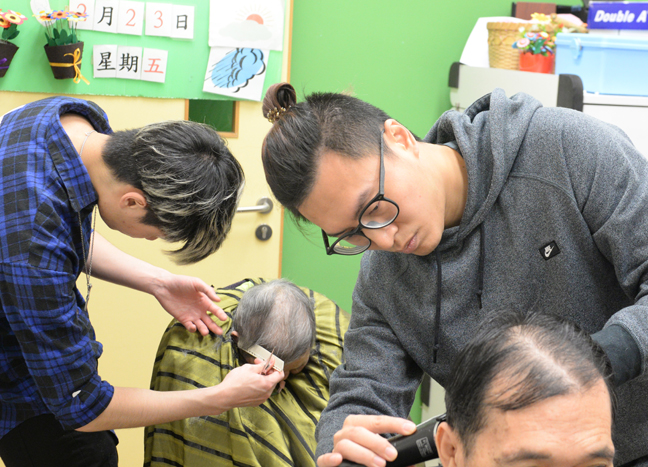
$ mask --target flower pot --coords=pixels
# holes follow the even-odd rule
[[[83,42],[76,43],[57,46],[51,46],[45,45],[44,48],[50,64],[53,74],[56,79],[73,79],[76,84],[81,79],[87,82],[80,71],[83,48]]]
[[[555,55],[553,54],[544,55],[540,54],[534,54],[530,52],[521,52],[519,60],[519,67],[520,71],[524,71],[542,73],[553,73]]]
[[[0,42],[0,77],[4,77],[8,70],[10,64],[14,56],[18,49],[18,47],[11,43],[7,42]]]

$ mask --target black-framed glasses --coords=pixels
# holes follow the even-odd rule
[[[358,220],[359,222],[358,226],[350,231],[341,235],[330,245],[328,235],[322,230],[323,238],[327,254],[355,255],[362,253],[368,249],[371,244],[371,240],[363,233],[362,229],[379,229],[387,226],[394,222],[399,213],[399,207],[394,201],[389,199],[384,196],[384,131],[381,131],[380,148],[380,167],[379,190],[377,195],[369,201],[360,213]]]

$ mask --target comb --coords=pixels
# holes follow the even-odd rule
[[[272,355],[271,353],[259,345],[256,344],[247,349],[243,348],[241,349],[254,357],[258,358],[264,361],[268,361]],[[283,371],[284,365],[284,361],[274,355],[274,363],[273,368],[278,371]]]

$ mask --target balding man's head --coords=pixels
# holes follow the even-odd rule
[[[608,364],[600,348],[583,332],[570,323],[547,314],[524,314],[503,310],[495,314],[485,322],[481,330],[458,357],[446,393],[447,425],[440,431],[451,432],[456,438],[464,460],[483,455],[479,440],[488,436],[502,448],[508,445],[508,451],[499,452],[500,461],[510,455],[514,456],[527,434],[535,443],[525,445],[526,454],[561,455],[548,444],[542,444],[543,437],[557,437],[567,449],[564,454],[574,456],[579,448],[564,442],[572,434],[590,432],[599,441],[583,444],[583,456],[601,455],[602,460],[612,452],[611,430],[614,408],[614,399],[610,381]],[[598,404],[596,408],[598,417],[589,427],[579,410],[594,402]],[[504,440],[496,441],[493,435],[502,435],[507,429],[511,430]],[[559,420],[572,420],[572,427],[565,425],[561,432]],[[558,415],[556,420],[549,421],[553,415]],[[480,463],[487,463],[486,459],[480,458]],[[476,465],[466,461],[463,465]]]

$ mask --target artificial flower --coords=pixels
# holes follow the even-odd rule
[[[10,10],[9,10],[5,13],[0,13],[5,20],[10,22],[11,23],[18,25],[22,24],[27,18],[27,17],[17,12]]]
[[[517,41],[517,48],[524,48],[530,44],[530,40],[529,39],[525,37]]]
[[[40,11],[38,15],[32,15],[35,17],[40,21],[42,22],[47,21],[51,21],[49,14],[44,11]]]
[[[0,36],[0,42],[6,43],[13,39],[17,37],[19,33],[17,27],[27,20],[27,17],[19,13],[12,10],[8,10],[7,12],[3,12],[0,8],[0,27],[4,29],[4,30]]]
[[[86,21],[87,17],[90,16],[86,13],[76,12],[70,12],[70,16],[68,18],[69,21],[77,22],[82,21]]]
[[[549,17],[543,14],[535,13],[531,15],[534,22],[520,28],[520,39],[513,43],[512,47],[524,52],[534,54],[551,55],[555,53],[555,37],[558,32],[562,32],[563,24],[557,21],[555,17]]]
[[[53,10],[49,15],[52,20],[54,20],[67,19],[70,15],[69,11],[65,10]]]
[[[531,16],[532,20],[536,21],[540,23],[549,23],[551,20],[551,18],[542,13],[533,13]]]
[[[79,42],[79,38],[77,32],[77,21],[85,21],[88,16],[86,13],[64,10],[53,10],[48,12],[44,11],[40,12],[38,17],[42,24],[46,30],[47,45],[51,46],[73,44]]]

